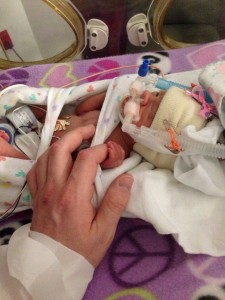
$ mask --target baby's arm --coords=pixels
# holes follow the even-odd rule
[[[93,95],[89,97],[81,103],[78,106],[75,111],[76,114],[78,115],[82,115],[88,112],[93,111],[100,111],[102,107],[105,97],[106,93],[104,92],[99,94]]]

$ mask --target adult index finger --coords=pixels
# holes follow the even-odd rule
[[[54,181],[54,184],[63,184],[67,179],[69,175],[72,165],[72,158],[71,153],[83,142],[81,141],[91,138],[94,134],[95,128],[92,124],[87,126],[78,128],[67,133],[59,140],[53,144],[51,146],[48,153],[48,158],[49,156],[48,162],[47,179]]]
[[[92,209],[91,200],[93,196],[95,179],[99,164],[104,161],[107,156],[108,150],[106,144],[101,144],[103,145],[98,145],[81,151],[78,155],[70,174],[69,178],[67,182],[68,190],[73,196],[74,201],[77,208],[80,212],[85,210],[85,216],[89,212],[93,213]]]

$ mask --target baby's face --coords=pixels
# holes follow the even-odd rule
[[[152,123],[160,104],[162,99],[165,94],[165,91],[156,92],[152,92],[146,91],[141,95],[142,100],[140,104],[140,109],[139,114],[140,118],[138,122],[133,122],[136,126],[140,127],[141,126],[150,127]],[[123,104],[122,105],[123,108],[127,100],[125,99]]]

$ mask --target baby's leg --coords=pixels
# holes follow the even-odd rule
[[[28,159],[28,157],[23,153],[17,150],[10,144],[5,140],[2,138],[0,138],[0,156],[10,157],[22,159]]]

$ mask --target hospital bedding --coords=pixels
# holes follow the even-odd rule
[[[224,283],[225,279],[225,261],[223,257],[217,258],[201,254],[194,255],[186,254],[170,235],[159,235],[150,224],[138,219],[123,218],[120,222],[115,240],[102,263],[97,269],[94,278],[83,299],[202,299],[201,297],[208,295],[212,299],[225,299]],[[139,64],[143,57],[152,58],[156,64],[166,74],[202,68],[207,64],[217,60],[225,59],[225,41],[218,42],[190,48],[157,53],[146,53],[104,58],[86,61],[69,62],[60,64],[43,65],[2,71],[0,75],[0,84],[4,87],[12,84],[21,83],[38,87],[59,87],[69,85],[78,79],[89,76],[98,72],[103,72],[82,82],[89,82],[88,89],[92,90],[92,80],[108,79],[125,74],[135,73],[137,69],[135,66],[128,68],[119,68],[121,67]],[[31,212],[27,211],[20,213],[1,223],[0,228],[1,242],[5,243],[14,229],[30,220]],[[117,69],[105,73],[104,70]],[[221,240],[225,237],[221,235]]]

